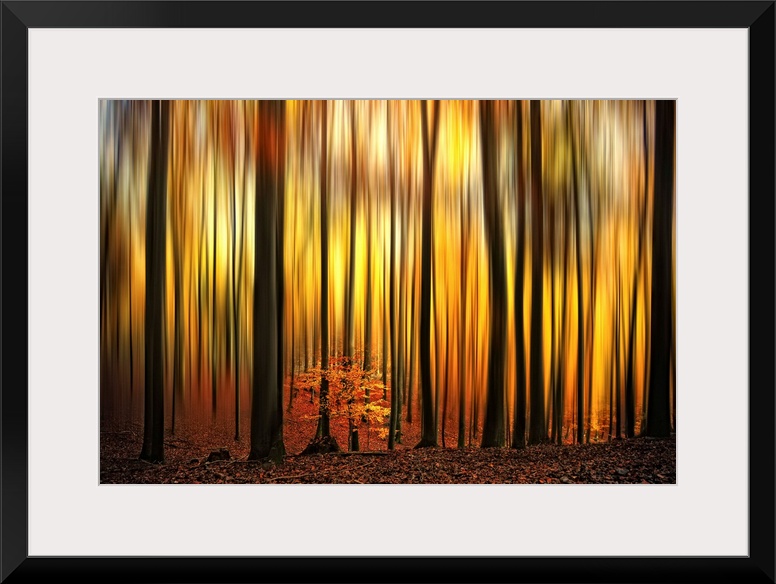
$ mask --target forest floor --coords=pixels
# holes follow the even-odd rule
[[[139,460],[144,429],[139,422],[101,423],[100,482],[114,484],[211,484],[215,483],[314,484],[454,484],[543,484],[556,483],[633,484],[676,483],[676,448],[674,436],[664,439],[639,438],[596,442],[588,444],[546,444],[529,446],[523,449],[466,447],[455,449],[457,439],[449,424],[445,447],[413,449],[419,440],[419,423],[404,423],[402,443],[390,452],[385,439],[374,432],[361,431],[361,452],[352,453],[299,455],[314,434],[315,422],[303,406],[285,414],[284,439],[287,455],[282,464],[248,461],[250,419],[243,415],[241,440],[234,441],[234,423],[226,419],[179,422],[174,436],[168,423],[165,429],[165,461],[158,465]],[[344,419],[332,420],[332,432],[342,449],[347,450],[347,427]],[[227,448],[229,459],[208,461],[211,452]]]

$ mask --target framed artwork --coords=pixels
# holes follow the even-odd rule
[[[774,264],[774,2],[2,2],[2,171],[5,348],[2,394],[2,581],[23,582],[70,577],[83,581],[241,582],[246,581],[635,581],[774,582],[773,268]]]

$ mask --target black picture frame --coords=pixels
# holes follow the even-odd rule
[[[2,340],[2,417],[0,458],[0,580],[7,582],[242,582],[265,581],[300,582],[739,582],[774,582],[774,43],[774,1],[589,1],[493,2],[357,2],[65,1],[2,1],[2,103],[2,275],[0,281]],[[27,557],[28,359],[28,231],[27,34],[29,28],[194,27],[288,27],[290,22],[295,27],[398,27],[705,28],[747,28],[749,35],[749,557],[241,557],[153,558]]]

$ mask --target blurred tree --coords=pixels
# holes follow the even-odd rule
[[[278,354],[282,353],[277,326],[282,317],[277,296],[278,292],[276,263],[278,258],[280,184],[279,180],[279,160],[285,147],[280,141],[284,134],[281,126],[284,122],[284,102],[260,102],[258,109],[259,116],[260,142],[257,154],[257,166],[255,208],[255,221],[253,343],[253,370],[251,413],[251,447],[249,460],[270,459],[279,463],[285,455],[282,430],[283,419],[282,396],[278,397],[280,372]]]
[[[154,100],[151,105],[151,147],[148,192],[146,235],[146,301],[145,324],[145,381],[144,438],[140,458],[152,462],[162,462],[164,458],[164,374],[163,363],[164,343],[162,327],[165,289],[167,169],[169,122],[169,101]]]
[[[320,307],[321,331],[321,369],[323,373],[321,381],[319,401],[319,417],[315,436],[302,453],[309,454],[331,452],[338,452],[340,448],[330,431],[329,384],[327,373],[329,366],[329,302],[328,298],[329,286],[329,256],[328,215],[329,211],[328,194],[328,159],[327,155],[328,137],[328,115],[327,100],[322,100],[321,105],[321,147],[320,170],[320,218],[321,240],[321,303]]]
[[[652,255],[651,334],[649,388],[645,435],[655,437],[665,437],[670,435],[670,391],[671,375],[670,366],[672,343],[672,271],[674,180],[675,100],[660,100],[656,102],[655,137],[655,181],[652,242]]]
[[[481,447],[502,447],[505,442],[504,382],[504,363],[506,340],[507,296],[503,228],[503,217],[497,183],[498,141],[496,104],[492,101],[479,101],[483,183],[483,202],[490,271],[490,315],[489,366],[486,389],[487,393]]]
[[[543,319],[543,286],[544,282],[543,249],[544,220],[543,213],[542,170],[541,101],[532,100],[530,104],[531,132],[531,201],[532,221],[531,225],[532,241],[531,245],[532,259],[531,327],[530,370],[531,381],[530,386],[530,422],[528,444],[534,444],[547,442],[547,432],[545,424],[544,406]]]
[[[422,218],[421,277],[420,336],[421,407],[421,439],[416,448],[437,446],[437,437],[435,433],[434,408],[431,381],[431,341],[430,337],[431,315],[431,269],[433,238],[433,178],[439,122],[437,101],[431,103],[432,123],[431,138],[428,129],[428,103],[424,99],[421,103],[421,112],[423,155],[423,195]]]

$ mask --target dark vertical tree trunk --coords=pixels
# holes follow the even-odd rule
[[[447,324],[447,320],[445,318],[445,351],[443,375],[443,380],[441,387],[444,393],[442,409],[442,426],[441,431],[443,448],[446,447],[445,443],[446,425],[448,415],[449,391],[450,381],[449,383],[450,373],[449,366],[450,334],[449,327]]]
[[[329,301],[328,297],[329,287],[329,275],[328,262],[329,258],[328,223],[328,156],[327,152],[328,140],[328,115],[327,100],[322,100],[321,105],[321,146],[320,175],[320,220],[321,242],[321,304],[320,308],[321,330],[321,365],[322,373],[319,401],[319,418],[315,436],[309,445],[304,449],[303,454],[308,454],[339,451],[339,446],[330,431],[329,385],[328,375],[329,365]]]
[[[293,401],[296,396],[295,384],[296,354],[296,321],[297,303],[296,299],[292,297],[290,312],[290,327],[291,331],[290,354],[290,375],[288,405],[287,411],[291,412],[293,408]],[[298,235],[297,230],[297,218],[298,212],[296,204],[294,210],[293,232],[292,237],[293,241],[292,258],[291,289],[295,291],[298,287],[297,276],[298,267],[297,244]]]
[[[421,441],[415,447],[437,447],[437,437],[434,433],[434,418],[431,379],[430,346],[431,304],[431,267],[433,238],[433,177],[438,127],[438,107],[436,102],[432,102],[433,127],[429,138],[427,103],[424,99],[421,104],[422,139],[423,145],[423,197],[422,220],[421,274],[420,339],[420,364],[422,409],[421,413],[422,427]]]
[[[275,135],[281,133],[279,126],[281,116],[277,110],[276,105],[270,102],[259,102],[260,145],[257,154],[257,180],[255,210],[255,222],[253,344],[253,372],[251,410],[251,448],[248,460],[270,459],[276,462],[282,461],[285,451],[282,435],[282,402],[278,399],[280,368],[278,354],[283,352],[279,342],[278,321],[282,321],[278,296],[279,287],[276,281],[279,273],[277,268],[279,239],[279,182],[277,161],[279,154]]]
[[[181,244],[178,240],[180,227],[176,226],[173,238],[173,252],[175,281],[174,286],[174,351],[171,424],[171,434],[175,434],[176,412],[176,402],[182,399],[182,391],[183,349],[182,345],[183,327],[181,312],[182,292],[181,288],[183,276],[181,252]],[[178,223],[179,217],[176,213],[171,222],[174,226]]]
[[[542,166],[541,141],[541,102],[533,99],[530,104],[531,126],[531,174],[532,246],[531,345],[530,355],[531,359],[530,371],[531,379],[531,406],[528,444],[539,444],[547,441],[544,412],[544,374],[543,351],[543,221]]]
[[[526,372],[524,306],[524,295],[526,222],[525,217],[527,208],[525,200],[525,169],[523,159],[523,101],[518,101],[515,105],[516,131],[515,144],[516,172],[516,183],[515,188],[517,212],[517,237],[515,287],[515,307],[516,357],[515,407],[511,448],[524,448],[526,431]]]
[[[151,155],[148,194],[146,234],[146,304],[145,327],[145,402],[144,439],[140,458],[152,462],[162,462],[164,458],[163,446],[164,432],[163,312],[165,277],[167,155],[169,127],[169,102],[154,100],[152,104],[151,141]]]
[[[435,342],[435,369],[434,414],[433,418],[434,422],[434,435],[438,436],[439,405],[442,388],[441,379],[442,361],[441,354],[442,318],[439,313],[439,296],[438,281],[435,276],[435,262],[432,255],[433,293],[433,308],[432,312],[434,316]]]
[[[382,374],[383,396],[384,401],[387,397],[387,381],[388,359],[390,352],[388,344],[388,331],[389,327],[388,312],[388,298],[389,296],[386,284],[388,274],[386,257],[389,255],[384,252],[383,257],[384,266],[383,264],[383,315],[382,338]]]
[[[417,346],[417,336],[416,332],[417,326],[417,318],[416,314],[417,302],[417,269],[414,263],[412,273],[412,291],[410,313],[410,324],[412,333],[410,339],[409,362],[409,371],[407,397],[407,410],[406,419],[410,425],[413,421],[413,403],[416,372],[415,373]]]
[[[660,100],[656,102],[655,141],[655,185],[652,242],[652,275],[649,391],[645,435],[653,437],[665,437],[670,435],[670,391],[671,375],[670,366],[672,342],[672,295],[671,284],[673,264],[672,258],[674,191],[674,147],[675,125],[675,102],[671,100]]]
[[[364,325],[363,358],[362,369],[365,380],[372,375],[369,373],[372,366],[371,345],[372,341],[372,301],[373,297],[372,288],[372,232],[371,209],[371,196],[367,184],[364,189],[365,211],[366,237],[367,248],[366,253],[367,258],[366,281],[364,303]],[[369,386],[364,389],[364,402],[368,404],[371,398]],[[367,448],[369,448],[369,428],[367,425]],[[354,437],[358,447],[358,431]],[[362,421],[368,422],[367,416],[363,416]],[[366,172],[362,172],[362,177],[366,175]],[[365,179],[361,177],[362,185]],[[362,168],[365,163],[362,161]]]
[[[490,314],[489,365],[486,389],[487,393],[481,447],[502,447],[505,442],[504,386],[504,348],[506,344],[506,270],[503,246],[503,217],[499,199],[497,182],[498,164],[496,117],[495,104],[490,101],[480,101],[480,121],[483,185],[483,202],[490,271]]]
[[[401,207],[399,220],[400,236],[398,244],[399,250],[398,306],[397,343],[397,356],[396,361],[399,392],[398,413],[396,422],[397,442],[402,444],[402,418],[401,414],[403,406],[407,399],[406,369],[407,313],[407,287],[408,245],[407,240],[408,218],[407,213],[409,194],[405,192],[401,198]]]
[[[353,339],[354,315],[354,295],[356,248],[357,193],[357,184],[355,112],[355,101],[350,101],[351,117],[351,168],[350,201],[349,247],[348,278],[346,300],[344,342],[345,366],[348,370],[352,368],[354,353]],[[350,414],[354,402],[352,395],[348,400],[348,447],[350,451],[358,450],[358,428]]]
[[[622,401],[621,397],[622,393],[622,382],[621,349],[620,347],[621,339],[622,318],[621,283],[620,267],[618,263],[617,274],[617,281],[616,318],[617,323],[615,339],[616,347],[615,351],[616,371],[616,382],[615,389],[616,401],[615,405],[616,427],[616,438],[619,439],[622,434]]]
[[[390,213],[390,234],[389,243],[390,247],[389,260],[390,277],[389,282],[389,322],[390,352],[391,386],[391,399],[388,448],[392,450],[395,446],[398,419],[400,415],[399,401],[400,389],[396,373],[396,310],[395,287],[395,243],[396,199],[394,173],[393,145],[390,138],[390,131],[392,118],[390,114],[391,103],[388,104],[387,119],[388,135],[387,142],[389,161],[388,165],[389,179]]]
[[[363,364],[362,368],[364,372],[369,371],[372,366],[371,344],[372,340],[372,235],[371,206],[371,196],[367,187],[364,194],[365,203],[366,242],[367,246],[366,254],[367,258],[366,277],[364,317],[364,343]],[[368,402],[369,396],[370,398],[368,389],[365,396]],[[362,184],[364,180],[362,177]]]
[[[240,377],[240,307],[242,300],[241,288],[242,284],[242,274],[245,231],[244,225],[245,209],[245,166],[243,166],[242,184],[243,188],[243,197],[241,205],[241,220],[239,244],[239,257],[236,250],[237,238],[236,233],[237,229],[236,220],[236,189],[233,193],[232,217],[233,229],[232,281],[233,299],[234,366],[235,416],[235,441],[240,441],[240,400],[241,396]],[[235,261],[239,271],[235,277]]]
[[[274,166],[272,170],[275,180],[275,195],[277,202],[277,240],[275,268],[276,272],[277,316],[276,325],[278,349],[277,354],[278,374],[276,400],[277,430],[279,436],[275,440],[282,448],[282,454],[286,455],[283,440],[283,414],[284,368],[285,340],[284,336],[285,294],[285,270],[284,266],[285,250],[285,172],[286,150],[286,127],[285,100],[278,100],[273,102],[274,126],[274,142],[271,147],[274,148]]]

